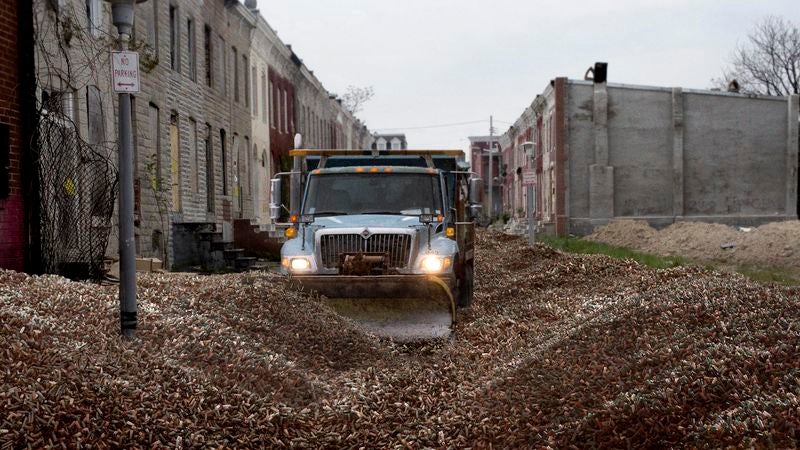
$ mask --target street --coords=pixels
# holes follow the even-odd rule
[[[118,339],[117,287],[74,282],[55,276],[34,277],[9,271],[0,271],[0,448],[55,446],[250,447],[260,446],[410,448],[434,447],[625,446],[668,446],[680,443],[699,446],[750,445],[793,446],[798,428],[800,289],[753,283],[740,275],[715,273],[694,266],[654,270],[626,260],[565,254],[540,244],[531,250],[522,238],[481,231],[477,244],[475,301],[470,309],[460,311],[452,340],[400,345],[374,338],[320,304],[315,297],[291,290],[281,276],[263,272],[221,275],[149,274],[139,276],[139,327],[133,344]]]

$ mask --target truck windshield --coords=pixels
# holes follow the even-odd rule
[[[440,184],[438,176],[414,173],[388,173],[368,174],[344,173],[338,174],[311,175],[304,202],[304,213],[320,216],[329,215],[368,214],[398,214],[402,215],[443,214]]]

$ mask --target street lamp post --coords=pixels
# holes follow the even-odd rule
[[[119,96],[119,179],[120,183],[119,208],[119,234],[120,280],[119,288],[121,333],[124,338],[134,338],[137,322],[136,278],[134,222],[133,142],[131,118],[131,103],[130,94],[121,92]],[[134,3],[141,3],[147,0],[105,0],[111,2],[113,23],[118,31],[121,50],[126,52],[134,21]]]

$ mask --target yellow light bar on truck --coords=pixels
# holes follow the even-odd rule
[[[456,156],[461,156],[464,154],[463,150],[368,150],[357,150],[349,149],[345,150],[333,149],[297,149],[289,151],[289,156],[324,156],[328,157],[335,156],[370,156],[371,153],[380,156],[426,156],[430,155],[437,156],[443,155]]]

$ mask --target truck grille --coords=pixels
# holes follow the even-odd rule
[[[386,253],[388,257],[387,268],[407,268],[411,247],[411,236],[407,234],[373,234],[366,239],[358,234],[326,234],[320,236],[320,250],[323,267],[327,269],[337,268],[340,255],[346,253],[360,253],[364,252],[375,253]]]

